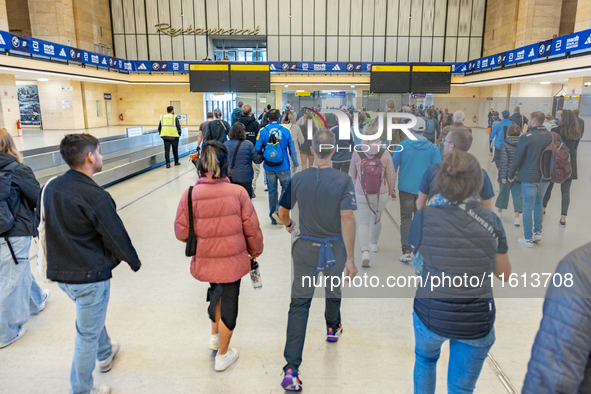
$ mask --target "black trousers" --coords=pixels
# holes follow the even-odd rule
[[[333,162],[332,164],[332,168],[336,169],[342,172],[349,173],[349,172],[351,161],[347,161],[345,162]]]
[[[178,150],[179,140],[181,138],[176,138],[172,139],[163,139],[164,143],[165,157],[166,163],[170,163],[170,148],[172,147],[173,154],[175,163],[179,162]]]
[[[250,182],[243,183],[231,181],[231,183],[239,185],[243,187],[247,192],[250,198],[252,198],[253,194],[252,181]]]
[[[310,307],[315,289],[315,284],[319,287],[324,287],[325,293],[325,318],[327,328],[337,329],[341,323],[341,287],[331,288],[332,276],[340,277],[344,269],[347,256],[344,241],[340,240],[331,243],[336,263],[330,268],[326,267],[320,277],[317,271],[320,245],[309,240],[297,239],[292,246],[293,270],[293,279],[291,291],[291,300],[289,312],[284,356],[287,363],[284,368],[284,372],[289,369],[298,370],[301,364]],[[327,287],[320,285],[323,277],[327,277]]]

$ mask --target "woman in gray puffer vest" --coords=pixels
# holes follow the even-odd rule
[[[245,127],[242,123],[238,122],[232,126],[228,135],[230,139],[223,144],[228,148],[228,153],[230,172],[230,182],[236,184],[243,186],[247,191],[251,198],[256,198],[252,186],[254,175],[253,163],[260,164],[263,160],[263,156],[257,153],[253,144],[246,137]]]
[[[465,152],[455,151],[445,157],[437,177],[438,193],[431,198],[428,204],[415,214],[409,233],[408,242],[415,247],[413,266],[417,257],[422,257],[421,280],[423,285],[417,286],[413,316],[415,340],[414,394],[434,394],[436,387],[436,366],[443,342],[450,340],[450,349],[447,386],[450,393],[472,393],[487,355],[495,340],[495,307],[492,288],[492,273],[508,281],[511,270],[506,237],[500,219],[484,206],[478,195],[483,183],[483,173],[475,157]]]
[[[509,181],[508,172],[512,165],[514,155],[521,133],[521,128],[517,125],[511,125],[507,131],[507,136],[501,146],[501,161],[498,175],[498,179],[500,190],[495,205],[498,209],[497,214],[501,218],[502,210],[508,208],[509,196],[511,194],[513,198],[513,203],[515,215],[514,225],[517,227],[521,225],[519,217],[523,210],[523,203],[522,198],[521,183],[516,181],[512,182]]]

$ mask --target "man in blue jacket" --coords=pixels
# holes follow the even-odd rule
[[[237,104],[237,108],[234,109],[231,115],[232,115],[231,120],[231,125],[233,125],[240,120],[239,119],[239,118],[242,112],[243,102],[241,101],[240,100]]]
[[[412,246],[407,241],[407,236],[414,213],[417,209],[416,202],[419,195],[419,186],[424,173],[433,164],[441,162],[441,157],[439,148],[422,135],[426,128],[425,121],[421,118],[417,118],[417,123],[411,130],[416,139],[415,141],[408,138],[400,142],[393,155],[393,160],[394,166],[398,175],[398,186],[400,198],[400,210],[401,222],[400,227],[402,250],[400,261],[408,263],[411,261]]]
[[[496,165],[498,170],[500,167],[500,152],[501,146],[507,133],[508,129],[514,122],[508,118],[511,116],[508,110],[504,110],[502,113],[503,119],[492,128],[490,135],[489,140],[494,142],[495,149],[493,161]]]
[[[278,189],[277,182],[281,183],[281,197],[282,197],[291,178],[290,171],[290,156],[292,163],[292,167],[294,174],[299,164],[296,157],[296,153],[290,131],[281,125],[279,121],[280,115],[278,109],[270,109],[267,116],[269,122],[265,127],[261,129],[256,141],[255,150],[264,156],[264,168],[267,179],[267,184],[269,196],[269,204],[271,223],[274,225],[279,224],[284,225],[278,215],[280,197],[278,195]]]
[[[515,106],[514,109],[514,113],[511,115],[510,120],[521,127],[522,131],[523,130],[525,125],[528,125],[528,118],[524,116],[520,113],[520,106]]]

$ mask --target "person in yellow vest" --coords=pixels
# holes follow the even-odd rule
[[[167,114],[160,117],[160,122],[158,128],[160,135],[164,142],[166,168],[170,168],[170,147],[172,147],[175,164],[176,167],[182,163],[179,162],[178,149],[179,141],[181,134],[181,126],[179,120],[174,114],[174,108],[170,105],[167,109]]]

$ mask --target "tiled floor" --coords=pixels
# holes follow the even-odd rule
[[[119,207],[119,212],[142,259],[143,268],[135,274],[124,263],[114,271],[107,325],[110,335],[122,341],[122,349],[111,372],[104,374],[95,373],[95,382],[112,385],[113,393],[281,393],[280,381],[290,292],[290,237],[282,227],[272,226],[268,218],[268,205],[261,178],[254,203],[264,232],[265,252],[259,259],[264,285],[262,291],[254,292],[247,276],[242,283],[238,321],[232,343],[240,352],[240,359],[224,373],[214,373],[212,352],[207,350],[210,327],[205,300],[207,285],[194,280],[189,273],[189,259],[184,256],[184,245],[174,238],[173,223],[181,193],[198,178],[186,159],[181,167],[160,168],[109,188]],[[414,346],[411,297],[345,298],[342,305],[344,333],[337,345],[326,343],[322,300],[316,299],[312,304],[301,376],[307,393],[412,393]],[[69,386],[69,372],[75,336],[73,303],[53,284],[46,284],[53,294],[45,312],[31,318],[24,338],[0,352],[0,393],[67,393]],[[568,228],[558,228],[560,193],[555,190],[546,216],[543,242],[532,249],[522,249],[516,242],[523,230],[513,227],[513,212],[506,212],[503,219],[509,240],[511,262],[515,273],[552,272],[561,258],[575,248],[589,242],[588,224],[591,220],[591,212],[585,204],[590,193],[591,143],[582,141],[579,152],[579,180],[573,182]],[[497,310],[496,342],[491,351],[492,356],[517,392],[521,389],[533,341],[538,328],[543,300],[534,293],[520,293],[499,289],[500,282],[494,279]],[[400,236],[393,222],[384,215],[382,236],[371,268],[360,272],[379,276],[412,274],[410,268],[399,263]],[[508,392],[487,361],[477,384],[476,393],[497,394]],[[477,155],[494,180],[496,172],[485,147],[483,130],[476,130],[472,153]],[[438,393],[445,393],[448,349],[445,345],[438,367]],[[398,200],[389,200],[387,208],[395,221],[399,222]]]

